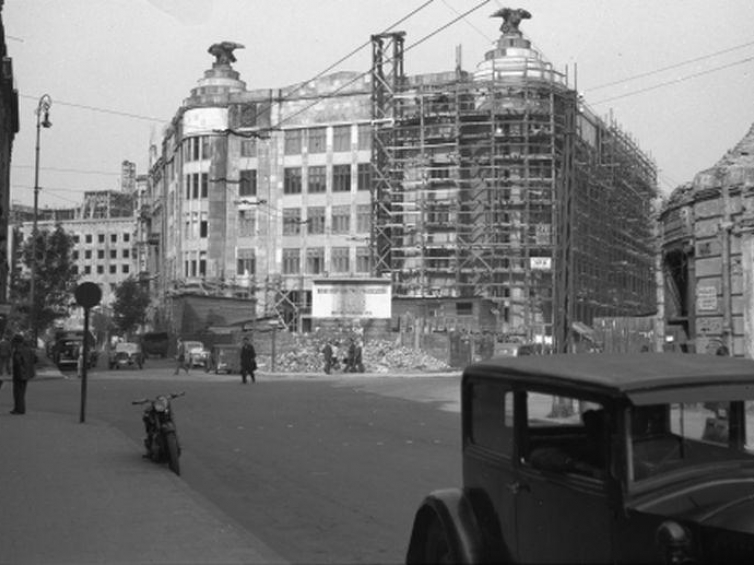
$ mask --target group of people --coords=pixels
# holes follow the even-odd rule
[[[364,373],[363,355],[361,343],[357,342],[355,338],[351,338],[348,343],[345,357],[343,359],[343,372],[351,373],[360,372]],[[324,361],[324,370],[326,374],[330,374],[333,370],[337,370],[340,366],[340,359],[335,346],[329,342],[326,342],[322,350]]]
[[[8,374],[12,377],[13,387],[13,397],[14,405],[11,414],[18,415],[25,414],[26,410],[25,398],[27,382],[36,375],[35,365],[37,360],[34,351],[27,342],[23,335],[17,333],[10,341],[5,335],[0,340],[0,377]],[[4,381],[0,380],[0,388]]]

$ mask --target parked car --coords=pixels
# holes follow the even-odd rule
[[[495,343],[494,354],[496,356],[510,356],[541,355],[551,353],[547,345],[540,343],[529,343],[507,342]]]
[[[201,341],[185,341],[184,344],[188,363],[190,367],[205,367],[209,356],[209,352]]]
[[[47,354],[58,367],[62,369],[76,367],[78,363],[79,352],[84,346],[84,330],[57,330],[48,344],[47,350]],[[98,359],[98,354],[95,337],[90,331],[88,337],[88,368],[92,368],[96,366]]]
[[[207,372],[234,374],[240,373],[240,346],[229,344],[219,344],[212,346],[205,368]]]
[[[132,342],[119,342],[109,351],[109,369],[117,369],[130,367],[134,368],[143,369],[144,357],[140,344]]]
[[[461,382],[463,486],[434,491],[426,497],[415,514],[406,563],[588,562],[615,563],[754,563],[754,361],[720,356],[668,353],[647,353],[640,355],[589,354],[501,357],[466,367]]]
[[[152,356],[158,356],[163,358],[167,357],[169,346],[169,337],[167,332],[149,332],[142,335],[140,339],[141,346],[144,353],[145,357]]]

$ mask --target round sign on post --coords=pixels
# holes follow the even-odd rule
[[[100,303],[102,296],[102,292],[100,288],[97,284],[90,282],[85,282],[78,285],[75,290],[75,296],[77,303],[85,308],[92,308]]]

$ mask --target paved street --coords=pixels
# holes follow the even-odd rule
[[[167,361],[150,362],[143,371],[94,371],[88,383],[87,420],[91,425],[106,422],[124,433],[133,443],[133,451],[123,456],[139,458],[141,434],[140,409],[131,405],[129,400],[163,392],[186,391],[186,396],[175,401],[179,430],[184,448],[181,480],[193,491],[206,498],[243,529],[251,533],[285,559],[297,563],[394,563],[403,561],[414,511],[423,496],[432,489],[460,484],[460,424],[457,409],[458,377],[370,377],[300,378],[260,376],[258,384],[243,386],[238,377],[208,375],[198,370],[175,377]],[[36,382],[29,390],[29,411],[79,414],[80,382],[75,379]]]

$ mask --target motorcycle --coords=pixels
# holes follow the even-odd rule
[[[180,475],[180,469],[179,458],[181,451],[173,415],[171,400],[183,396],[185,392],[157,396],[153,399],[141,399],[132,401],[132,405],[146,405],[142,418],[145,426],[146,436],[144,440],[146,451],[146,457],[157,463],[167,462],[169,467],[176,475]]]

